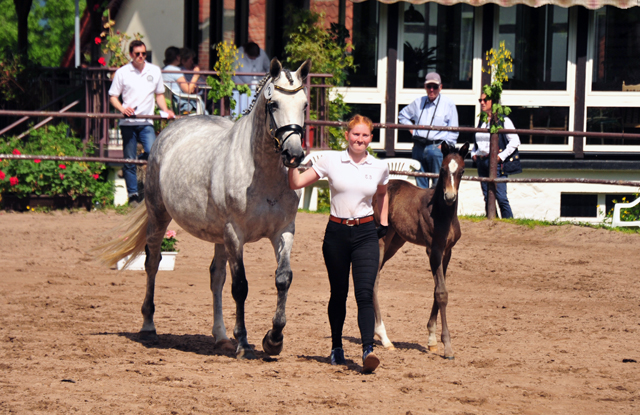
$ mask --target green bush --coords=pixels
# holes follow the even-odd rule
[[[108,170],[103,163],[89,162],[63,162],[48,160],[0,160],[0,193],[12,193],[19,197],[27,196],[31,194],[52,196],[57,195],[71,196],[74,200],[79,195],[93,195],[92,201],[104,206],[113,204],[114,190],[114,183],[108,180]],[[92,152],[92,146],[83,144],[81,139],[73,136],[66,124],[60,124],[56,126],[47,126],[31,132],[29,137],[25,139],[19,139],[15,137],[6,138],[0,137],[0,154],[25,154],[80,157]]]
[[[636,221],[640,220],[640,204],[639,204],[631,208],[620,209],[620,221]],[[636,193],[629,201],[625,196],[620,200],[615,199],[612,201],[614,204],[619,203],[628,203],[633,201],[640,197],[640,194]],[[612,219],[614,210],[613,208],[607,213],[606,218],[608,219]]]

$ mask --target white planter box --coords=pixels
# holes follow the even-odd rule
[[[126,257],[117,262],[117,270],[129,270],[144,271],[145,269],[144,265],[146,258],[146,254],[142,253],[135,258],[128,266],[124,267],[124,265],[130,256]],[[174,271],[175,261],[178,252],[162,252],[162,258],[159,265],[159,271]]]

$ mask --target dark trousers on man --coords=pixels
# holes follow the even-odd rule
[[[505,219],[508,218],[513,218],[513,215],[507,195],[507,183],[496,183],[496,198],[501,214],[501,218]],[[476,161],[479,177],[489,177],[490,170],[489,165],[489,157],[484,158],[478,157]],[[488,212],[487,200],[488,196],[488,182],[481,182],[481,186],[485,202],[485,212]],[[509,175],[504,174],[498,166],[497,175],[498,178],[505,178]]]
[[[153,126],[149,125],[142,125],[138,126],[121,126],[123,142],[123,155],[125,159],[134,159],[138,158],[137,153],[137,143],[140,142],[142,144],[144,151],[140,158],[147,158],[149,154],[156,137]],[[136,169],[138,165],[132,164],[125,164],[123,167],[123,176],[125,180],[128,195],[130,198],[138,195],[138,185]]]
[[[332,349],[342,348],[342,332],[346,314],[346,303],[349,286],[349,272],[352,267],[355,296],[358,309],[358,325],[360,329],[363,348],[373,344],[374,340],[375,317],[373,302],[373,292],[379,264],[379,248],[375,222],[370,222],[355,226],[344,225],[330,221],[327,226],[322,249],[330,283],[331,293],[328,308],[328,312],[332,335]]]
[[[443,155],[440,149],[438,148],[440,144],[431,144],[425,145],[415,142],[412,151],[412,158],[421,162],[421,167],[420,172],[434,173],[439,174],[442,165]],[[419,188],[429,188],[429,178],[425,177],[416,177],[416,183]],[[437,178],[431,178],[432,188],[437,184]]]

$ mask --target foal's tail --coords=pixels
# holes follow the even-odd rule
[[[140,253],[144,251],[146,244],[148,217],[145,203],[141,203],[135,210],[128,215],[125,221],[111,231],[110,234],[116,234],[117,237],[107,242],[92,249],[92,251],[100,262],[110,267],[114,266],[118,261],[131,254],[131,256],[125,265],[127,265]]]

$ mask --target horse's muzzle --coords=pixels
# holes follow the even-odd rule
[[[446,192],[445,190],[444,195],[444,200],[447,205],[450,206],[457,201],[457,193],[455,192]]]
[[[281,155],[283,164],[287,167],[290,168],[295,168],[299,166],[302,161],[304,157],[304,153],[298,156],[294,156],[290,154],[288,150],[284,150]]]

